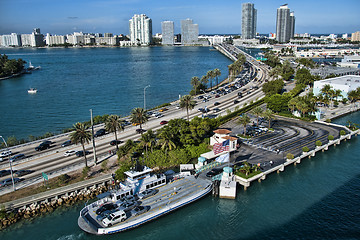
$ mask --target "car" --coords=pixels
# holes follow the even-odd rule
[[[14,173],[14,174],[16,177],[20,177],[34,172],[33,170],[19,170]]]
[[[135,207],[135,208],[131,210],[131,216],[136,216],[146,212],[150,209],[150,206],[139,206]]]
[[[205,98],[201,95],[199,96],[198,97],[199,100]]]
[[[124,142],[120,140],[112,140],[110,143],[111,146],[115,146],[117,144],[115,143],[120,144]]]
[[[147,130],[140,128],[138,129],[136,129],[136,133],[141,134],[147,131]]]
[[[65,152],[64,155],[65,157],[70,156],[76,154],[76,151],[74,150],[69,150]]]
[[[98,215],[106,211],[107,210],[113,210],[117,208],[118,207],[117,204],[112,203],[108,203],[106,204],[105,204],[100,207],[96,210],[96,214]]]
[[[84,152],[82,150],[80,151],[76,151],[75,154],[77,157],[81,157],[84,156]],[[85,153],[87,156],[90,152],[89,151],[85,151]]]
[[[6,157],[11,155],[12,154],[11,150],[9,150],[2,152],[0,155],[0,157]]]
[[[132,123],[132,126],[136,126],[140,125],[140,123]]]
[[[214,107],[213,112],[217,113],[215,112],[219,112],[222,111],[218,108],[215,108]]]
[[[133,202],[137,200],[137,197],[136,197],[132,195],[129,195],[122,197],[120,200],[121,203],[128,202]]]
[[[64,142],[61,146],[64,147],[72,145],[72,144],[71,140],[68,140]]]
[[[234,100],[234,104],[238,104],[239,102],[239,100]]]
[[[159,110],[159,112],[163,112],[169,110],[167,108],[163,108]]]
[[[12,184],[12,178],[7,178],[9,179],[6,179],[0,182],[0,187],[4,187]],[[14,183],[16,183],[21,181],[24,179],[18,178],[14,178]]]
[[[98,137],[106,134],[106,133],[105,129],[100,129],[97,131],[96,132],[94,135],[94,137]]]
[[[121,210],[112,213],[107,217],[102,220],[102,224],[107,227],[109,227],[117,223],[125,221],[127,218],[125,211]]]
[[[50,143],[48,141],[44,141],[46,142],[43,142],[38,146],[34,149],[37,151],[40,151],[50,148]]]
[[[11,174],[11,171],[9,170],[0,170],[0,177],[3,177]]]
[[[164,120],[165,121],[161,121],[160,124],[160,125],[164,125],[168,123],[168,121]]]
[[[216,93],[215,98],[219,98],[220,96],[221,95],[217,94]]]
[[[180,109],[180,105],[176,105],[176,109]]]
[[[124,202],[120,204],[118,208],[119,210],[128,211],[136,207],[137,206],[138,206],[141,204],[137,201],[131,201],[129,202]]]
[[[160,118],[164,116],[165,115],[160,114],[162,113],[158,113],[154,116],[157,118]]]
[[[127,126],[132,124],[128,121],[126,120],[125,120],[120,124],[123,126]]]
[[[199,113],[200,112],[204,112],[204,108],[198,108]]]
[[[206,177],[213,177],[219,174],[223,171],[221,168],[213,168],[212,170],[206,173]]]
[[[152,111],[148,111],[147,110],[146,115],[150,116],[154,113]]]
[[[144,199],[151,196],[156,194],[159,191],[156,189],[147,189],[143,191],[138,194],[138,198],[140,199]]]
[[[215,102],[214,105],[215,106],[217,106],[221,104],[219,102]]]
[[[12,162],[18,160],[26,158],[25,157],[25,155],[23,154],[18,154],[10,158],[11,163]]]

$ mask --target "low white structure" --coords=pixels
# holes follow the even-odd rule
[[[183,176],[188,176],[192,175],[191,173],[194,169],[194,165],[192,164],[180,164],[180,175]]]
[[[352,55],[350,56],[345,56],[342,60],[342,61],[337,63],[337,66],[342,67],[359,68],[360,68],[360,56],[358,55]]]
[[[321,93],[321,89],[326,85],[330,85],[334,90],[341,90],[342,96],[343,98],[347,98],[347,95],[349,91],[356,90],[359,86],[360,88],[360,76],[352,75],[345,75],[347,76],[343,76],[317,81],[315,81],[314,84],[313,91],[314,95],[318,95]]]
[[[222,176],[219,188],[219,196],[220,198],[235,199],[236,197],[236,182],[233,175],[233,171],[232,168],[228,167],[224,167]]]

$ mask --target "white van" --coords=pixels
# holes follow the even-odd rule
[[[113,225],[117,223],[122,222],[127,219],[126,213],[122,210],[121,210],[110,214],[110,215],[102,220],[103,225],[107,227],[111,227]]]

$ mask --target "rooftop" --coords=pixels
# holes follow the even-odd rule
[[[346,85],[350,85],[354,86],[355,85],[358,87],[360,87],[360,76],[352,75],[347,75],[343,76],[332,78],[321,80],[320,81],[316,81],[315,83],[317,82],[321,84],[333,84]]]
[[[231,131],[226,129],[216,129],[218,130],[214,130],[213,132],[219,134],[227,134],[231,133]]]

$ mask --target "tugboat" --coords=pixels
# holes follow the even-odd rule
[[[86,206],[81,210],[78,219],[78,226],[84,231],[91,234],[100,235],[111,234],[128,230],[139,226],[145,223],[167,214],[172,211],[184,206],[205,196],[212,190],[212,182],[206,179],[196,178],[193,176],[171,176],[163,174],[153,174],[151,168],[144,166],[124,173],[127,177],[126,181],[119,184],[119,189],[104,193],[98,196],[100,199]]]

